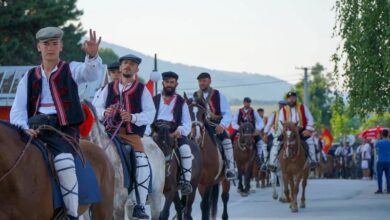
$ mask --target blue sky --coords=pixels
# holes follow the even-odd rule
[[[105,41],[123,46],[151,55],[157,52],[160,58],[169,61],[217,69],[267,74],[284,79],[290,82],[296,82],[302,74],[294,67],[306,65],[310,66],[317,62],[322,63],[328,71],[332,71],[331,55],[335,50],[338,40],[332,38],[332,30],[335,20],[335,16],[332,10],[335,0],[185,0],[112,0],[108,1],[86,0],[79,0],[77,6],[85,12],[81,18],[84,28],[95,28]]]

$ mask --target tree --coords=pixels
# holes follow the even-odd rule
[[[41,28],[48,26],[56,26],[62,28],[64,32],[63,42],[64,48],[61,57],[65,60],[82,60],[85,56],[81,49],[81,38],[86,34],[82,29],[81,23],[77,20],[84,13],[76,8],[76,0],[42,0],[38,1],[34,0],[19,1],[13,0],[0,0],[0,65],[35,65],[41,62],[41,57],[36,48],[36,43],[35,34]]]
[[[309,108],[315,120],[315,125],[317,129],[321,129],[325,127],[330,127],[331,111],[332,97],[332,93],[330,89],[332,84],[324,74],[324,68],[321,64],[317,63],[311,68],[310,75],[308,80]],[[298,100],[303,103],[303,79],[294,86],[298,95]]]
[[[342,40],[336,52],[332,58],[335,64],[334,72],[336,77],[343,80],[344,86],[347,90],[351,112],[352,111],[362,116],[366,116],[369,112],[375,112],[381,114],[390,110],[390,8],[390,0],[337,0],[335,7],[337,23],[334,28],[334,34],[340,36]],[[340,63],[343,67],[344,71],[342,74],[339,68]]]
[[[99,50],[99,54],[102,59],[103,63],[108,65],[114,62],[117,62],[119,59],[118,55],[110,48],[100,48]]]

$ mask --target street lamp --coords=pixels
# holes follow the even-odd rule
[[[157,88],[158,86],[158,82],[161,78],[161,74],[158,72],[157,65],[157,54],[155,54],[154,57],[154,69],[150,74],[150,80],[152,80],[154,82],[155,86],[154,85],[155,89],[155,94],[156,96],[158,92]]]

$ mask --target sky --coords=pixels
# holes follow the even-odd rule
[[[168,61],[222,70],[265,74],[277,77],[293,83],[299,80],[303,74],[302,70],[297,70],[296,67],[311,66],[318,62],[325,66],[327,71],[331,71],[333,67],[330,57],[335,50],[339,40],[332,37],[335,15],[332,9],[335,0],[112,0],[108,1],[88,0],[78,0],[77,7],[84,11],[81,21],[85,29],[93,28],[105,41],[123,46],[150,55],[157,53],[159,58]]]

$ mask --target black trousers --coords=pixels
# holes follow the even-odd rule
[[[80,136],[79,128],[76,126],[60,126],[58,120],[57,115],[51,115],[39,114],[41,115],[36,115],[30,118],[28,122],[30,128],[35,129],[42,125],[47,125],[51,126],[64,133],[72,137],[78,144]],[[54,157],[62,153],[71,153],[74,155],[76,153],[72,147],[72,145],[60,135],[57,132],[44,130],[39,132],[38,138],[48,145],[46,146],[54,156]]]
[[[210,125],[207,123],[205,123],[205,127],[207,131],[210,135],[211,136],[215,135],[216,134],[215,127],[215,126]],[[229,136],[225,130],[224,132],[218,135],[216,135],[217,139],[221,141],[222,141],[227,138],[229,138]]]
[[[186,136],[182,136],[177,140],[178,142],[178,147],[179,147],[186,144],[190,145],[190,143],[187,137]]]

